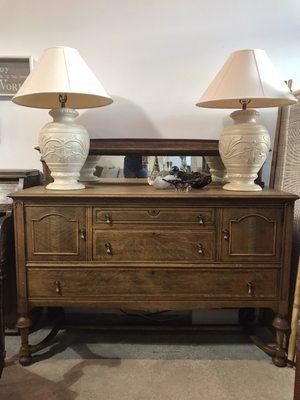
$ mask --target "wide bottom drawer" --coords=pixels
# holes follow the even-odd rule
[[[28,270],[28,292],[29,298],[56,298],[61,297],[72,298],[76,301],[84,298],[145,299],[151,298],[174,299],[206,298],[211,299],[232,299],[236,298],[253,299],[273,299],[277,298],[278,282],[278,270],[273,269],[259,270],[231,270],[217,269],[211,270],[175,268],[161,269],[153,269],[147,268],[139,269],[125,268],[77,269],[41,269],[35,268]]]

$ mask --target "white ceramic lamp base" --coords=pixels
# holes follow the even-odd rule
[[[47,123],[42,129],[39,136],[39,145],[42,159],[45,161],[49,168],[54,181],[46,186],[47,189],[56,190],[70,190],[83,189],[85,186],[78,181],[80,175],[80,171],[86,160],[89,150],[89,137],[88,133],[84,127],[76,124],[74,121],[78,114],[76,110],[65,108],[58,108],[50,111],[49,113],[53,118],[53,122]]]
[[[237,110],[230,115],[234,122],[234,124],[226,127],[220,137],[219,142],[219,149],[222,160],[226,168],[228,175],[229,183],[223,186],[224,190],[245,191],[259,191],[263,189],[254,182],[257,177],[258,172],[262,166],[266,159],[270,150],[270,137],[267,130],[264,126],[257,123],[257,120],[260,114],[257,111],[249,109],[250,110]]]

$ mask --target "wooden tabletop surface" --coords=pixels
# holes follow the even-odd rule
[[[49,190],[42,186],[35,186],[9,194],[14,198],[54,197],[67,198],[81,198],[85,197],[94,198],[120,197],[125,198],[144,198],[148,197],[159,198],[262,198],[260,197],[273,199],[280,198],[292,199],[296,200],[299,196],[271,189],[265,189],[261,191],[243,192],[225,190],[221,187],[210,185],[202,189],[193,189],[188,192],[178,192],[173,189],[163,190],[158,190],[144,182],[139,183],[135,181],[131,183],[126,182],[118,180],[108,180],[97,183],[90,184],[86,184],[86,188],[81,190],[68,190],[64,191],[56,190]]]

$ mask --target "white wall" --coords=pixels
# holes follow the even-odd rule
[[[264,48],[285,79],[294,78],[294,88],[300,88],[300,0],[254,0],[247,2],[240,0],[56,0],[49,1],[37,0],[1,0],[0,5],[1,20],[0,29],[0,54],[32,55],[37,59],[44,48],[54,45],[68,45],[77,48],[114,99],[113,105],[83,112],[79,118],[89,130],[91,137],[136,137],[217,138],[224,123],[229,123],[228,110],[198,109],[194,104],[208,85],[231,51],[244,48]],[[49,120],[46,110],[29,109],[15,105],[7,101],[0,101],[0,168],[39,168],[39,156],[33,148],[37,143],[37,137],[41,126]],[[263,121],[273,135],[276,119],[276,110],[261,110]]]

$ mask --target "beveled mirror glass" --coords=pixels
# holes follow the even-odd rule
[[[204,156],[219,157],[218,140],[208,140],[150,139],[91,139],[90,160],[93,161],[96,168],[95,175],[104,179],[122,179],[122,181],[129,179],[139,179],[147,181],[150,176],[153,169],[158,168],[161,172],[168,171],[174,166],[190,171],[208,171],[208,167]],[[84,171],[83,175],[87,176]]]

